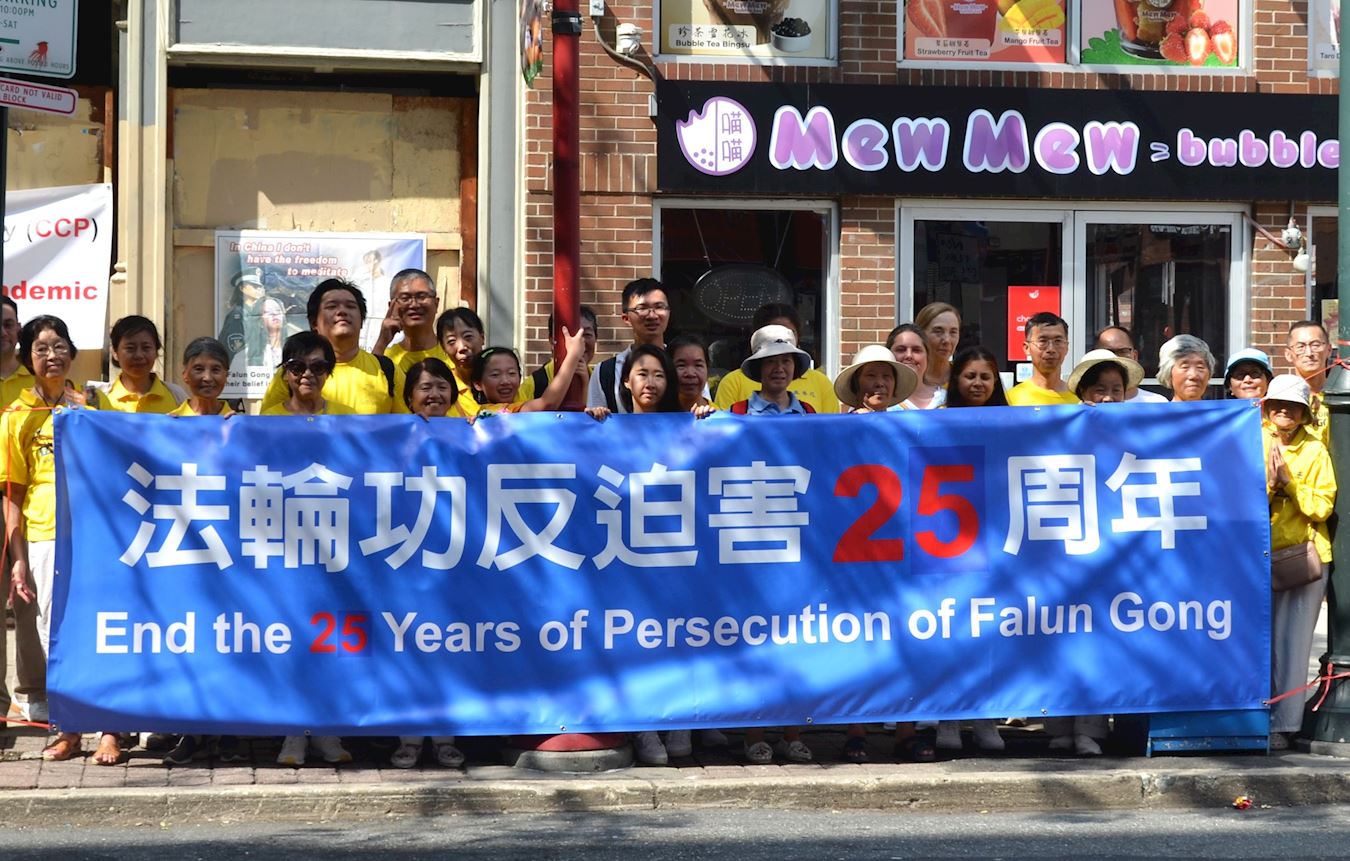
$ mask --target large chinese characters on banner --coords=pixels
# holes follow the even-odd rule
[[[76,413],[57,418],[60,519],[51,678],[53,716],[63,727],[192,731],[489,734],[646,729],[672,722],[710,726],[976,716],[1256,708],[1268,693],[1268,528],[1257,411],[1246,403],[1193,406],[1014,408],[781,419],[618,416],[600,424],[583,415],[515,415],[476,422],[389,417],[193,419]]]

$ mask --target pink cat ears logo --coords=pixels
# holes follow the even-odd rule
[[[736,172],[746,165],[753,156],[756,142],[756,130],[753,118],[745,107],[733,99],[717,96],[707,101],[701,112],[691,111],[687,120],[676,122],[677,135],[683,155],[691,166],[703,173],[714,176],[723,176]]]

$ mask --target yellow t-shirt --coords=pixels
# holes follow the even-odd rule
[[[7,486],[11,484],[27,486],[22,509],[25,523],[24,534],[28,541],[54,540],[56,520],[55,467],[53,428],[53,410],[48,408],[32,390],[22,391],[0,418],[0,435],[6,446],[3,463],[0,463],[0,482]],[[76,404],[57,409],[85,409]]]
[[[186,400],[177,407],[166,415],[182,417],[197,417],[198,415],[192,408],[189,400]],[[234,412],[226,402],[222,401],[219,404],[219,410],[215,415],[222,417],[228,417],[234,415]]]
[[[35,384],[33,374],[21,364],[13,375],[0,381],[0,407],[7,406],[17,398],[23,390],[32,388]]]
[[[405,382],[404,373],[395,365],[394,396],[389,395],[389,383],[377,357],[365,350],[360,350],[350,362],[338,362],[322,389],[322,396],[330,403],[345,405],[354,414],[381,414],[409,412],[402,398]],[[270,408],[287,400],[290,395],[281,370],[274,377],[261,403],[261,414],[269,414]],[[330,408],[330,414],[339,414]]]
[[[1069,405],[1081,403],[1080,399],[1071,392],[1056,392],[1037,385],[1028,380],[1015,386],[1007,392],[1007,400],[1009,405],[1016,406],[1038,406]]]
[[[352,415],[357,414],[355,410],[339,402],[326,399],[325,408],[319,415]],[[259,413],[263,416],[295,416],[300,415],[287,410],[284,401],[265,408]]]
[[[173,391],[156,375],[148,392],[142,396],[129,391],[122,384],[120,374],[117,374],[107,392],[97,388],[97,409],[133,413],[167,414],[179,405],[181,398]]]
[[[403,343],[388,346],[385,351],[385,356],[395,363],[397,369],[405,374],[412,365],[426,358],[436,358],[441,360],[453,369],[454,363],[439,344],[427,350],[409,351],[404,348]]]
[[[1333,510],[1337,489],[1333,466],[1326,448],[1305,427],[1304,432],[1296,435],[1293,442],[1282,449],[1282,455],[1292,478],[1277,495],[1267,486],[1271,515],[1271,548],[1277,550],[1313,540],[1322,562],[1331,562],[1332,550],[1326,523]],[[1271,446],[1275,443],[1274,429],[1267,423],[1263,423],[1263,451],[1268,464]]]
[[[1319,442],[1329,450],[1330,444],[1330,422],[1329,411],[1321,394],[1313,394],[1312,399],[1312,422],[1304,427],[1311,437]]]
[[[840,413],[840,406],[831,381],[823,372],[813,368],[789,384],[787,389],[801,400],[811,404],[817,413]],[[725,375],[718,384],[714,404],[720,409],[729,409],[731,405],[739,401],[748,399],[751,393],[761,390],[761,384],[753,381],[737,368]]]

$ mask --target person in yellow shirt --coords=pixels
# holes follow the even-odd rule
[[[1285,357],[1296,373],[1308,383],[1311,392],[1310,409],[1313,419],[1307,426],[1307,431],[1329,449],[1329,433],[1330,429],[1329,412],[1323,397],[1332,349],[1331,341],[1326,330],[1318,320],[1302,320],[1291,325],[1288,334],[1285,352]]]
[[[578,308],[585,352],[583,359],[590,375],[594,370],[593,364],[596,351],[598,326],[596,313],[590,306],[582,305]],[[555,362],[550,358],[547,362],[523,380],[517,397],[519,401],[527,401],[533,399],[537,393],[543,392],[555,376]],[[551,347],[554,343],[554,317],[551,311],[547,319],[547,328]]]
[[[34,387],[23,392],[0,419],[0,435],[6,448],[0,467],[0,479],[5,482],[4,519],[10,562],[10,591],[15,602],[35,606],[39,639],[45,659],[49,651],[56,537],[56,503],[53,416],[62,410],[83,408],[81,395],[67,384],[67,375],[77,352],[65,323],[57,317],[42,315],[30,320],[19,333],[19,357],[34,375]],[[45,761],[67,760],[81,753],[81,735],[77,732],[63,732],[42,751]],[[93,760],[97,765],[113,765],[122,757],[117,733],[102,733]]]
[[[391,300],[372,354],[388,356],[405,376],[412,365],[426,358],[435,358],[448,363],[450,359],[443,349],[437,336],[435,322],[439,301],[434,282],[427,273],[419,269],[411,268],[399,271],[391,280]],[[389,343],[401,332],[403,340],[395,344]]]
[[[458,384],[454,373],[447,363],[437,358],[427,358],[415,363],[408,368],[404,397],[406,403],[412,413],[425,419],[436,417],[448,417],[463,418],[458,406]]]
[[[31,388],[34,383],[32,374],[19,360],[16,350],[20,329],[16,302],[8,296],[0,293],[0,408],[8,405],[25,389]]]
[[[355,415],[355,410],[343,403],[326,399],[324,393],[330,376],[336,364],[334,348],[326,339],[314,332],[301,332],[288,338],[283,347],[281,370],[288,393],[287,399],[261,410],[262,416],[321,415]]]
[[[513,349],[498,347],[488,348],[475,357],[471,380],[483,400],[478,415],[556,410],[562,402],[573,377],[578,375],[586,384],[586,372],[580,360],[584,353],[583,332],[570,333],[564,326],[563,332],[567,351],[558,373],[542,394],[528,401],[520,401],[517,397],[521,382],[521,367],[518,356]]]
[[[1060,376],[1061,368],[1068,354],[1068,324],[1061,318],[1052,312],[1038,312],[1025,323],[1025,350],[1033,369],[1031,378],[1015,386],[1007,392],[1008,404],[1014,406],[1047,406],[1081,403]]]
[[[215,338],[205,336],[192,340],[184,351],[182,363],[182,379],[189,392],[188,398],[168,414],[175,416],[213,416],[228,417],[235,414],[229,405],[219,397],[226,383],[229,368],[230,356],[224,345]]]
[[[789,384],[788,389],[801,400],[810,404],[817,413],[839,413],[840,407],[832,382],[824,373],[813,367]],[[728,410],[732,404],[749,399],[751,393],[760,391],[761,384],[750,379],[739,369],[734,369],[721,378],[714,396],[714,403],[719,409]],[[791,330],[795,346],[800,335],[800,319],[794,306],[781,303],[771,303],[758,308],[752,319],[752,333],[770,325],[782,326]]]
[[[479,412],[481,403],[472,379],[475,360],[484,350],[486,342],[483,321],[473,310],[466,307],[456,307],[442,313],[436,322],[437,337],[456,376],[458,388],[457,404],[462,414],[467,418],[472,418]]]
[[[110,340],[112,365],[120,369],[107,388],[95,387],[98,409],[124,412],[168,414],[187,398],[187,393],[177,386],[166,383],[153,372],[162,347],[160,335],[153,321],[139,315],[130,315],[117,321],[111,329]]]
[[[364,296],[354,284],[338,279],[329,279],[320,283],[309,296],[307,310],[311,330],[329,341],[336,359],[324,385],[323,396],[328,403],[339,405],[356,414],[407,413],[407,408],[402,399],[404,375],[389,358],[376,356],[360,348],[359,337],[367,312]],[[291,392],[283,372],[279,370],[264,396],[260,408],[264,413],[289,399]]]
[[[1318,581],[1272,594],[1271,639],[1271,680],[1273,696],[1306,685],[1315,626],[1327,585],[1332,549],[1326,524],[1333,511],[1337,490],[1334,470],[1326,447],[1310,433],[1312,391],[1299,375],[1287,374],[1273,377],[1262,406],[1272,551],[1312,542],[1323,565]],[[1288,734],[1301,730],[1303,716],[1303,696],[1293,696],[1270,706],[1270,750],[1288,749]]]

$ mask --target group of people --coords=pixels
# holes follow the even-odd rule
[[[337,278],[318,283],[307,299],[308,330],[290,334],[281,345],[275,377],[259,405],[262,416],[400,413],[476,420],[503,413],[557,410],[574,382],[584,387],[590,416],[663,412],[773,416],[999,406],[1127,403],[1169,400],[1140,387],[1145,375],[1129,331],[1113,326],[1098,332],[1092,349],[1062,378],[1069,351],[1068,324],[1052,312],[1034,315],[1025,326],[1025,349],[1033,370],[1029,379],[1005,391],[996,355],[980,345],[961,346],[961,313],[951,305],[935,302],[890,332],[884,344],[865,345],[833,381],[797,343],[801,325],[793,305],[767,304],[754,314],[749,358],[710,387],[708,346],[692,335],[666,338],[671,316],[670,296],[656,279],[637,279],[623,288],[621,311],[633,343],[595,366],[597,316],[582,305],[578,332],[563,331],[562,359],[526,375],[515,350],[488,345],[482,320],[469,308],[440,309],[434,282],[427,273],[410,268],[393,276],[389,305],[372,350],[361,348],[360,336],[368,311],[361,289]],[[60,409],[95,409],[191,416],[231,416],[235,409],[223,399],[232,352],[216,338],[198,337],[183,350],[180,387],[154,373],[163,346],[155,323],[139,315],[121,319],[110,330],[112,382],[80,387],[69,376],[77,352],[64,321],[44,314],[19,325],[18,307],[0,296],[0,396],[7,406],[0,423],[6,454],[3,462],[5,542],[16,631],[16,685],[9,719],[46,723],[45,676],[53,585],[56,510],[52,418]],[[1232,397],[1261,399],[1273,551],[1307,544],[1320,565],[1319,577],[1273,595],[1272,690],[1276,693],[1302,686],[1331,559],[1327,528],[1337,490],[1326,445],[1328,417],[1320,396],[1332,347],[1320,323],[1305,320],[1291,328],[1285,356],[1298,373],[1276,376],[1267,354],[1251,348],[1237,351],[1225,366],[1225,389]],[[1218,365],[1205,342],[1185,333],[1169,339],[1160,349],[1158,380],[1176,402],[1202,400]],[[895,726],[896,753],[912,761],[928,761],[963,746],[959,723],[941,721],[931,742],[910,722]],[[1098,755],[1109,722],[1102,715],[1047,720],[1052,749]],[[813,754],[796,728],[785,728],[774,746],[760,727],[746,731],[743,754],[752,763],[811,761]],[[300,766],[311,753],[332,764],[352,759],[336,736],[286,737],[277,762]],[[637,733],[634,744],[639,761],[659,765],[693,750],[689,731]],[[1270,748],[1283,750],[1301,722],[1301,701],[1292,697],[1272,708]],[[205,752],[203,738],[164,736],[150,741],[168,747],[165,763],[182,765]],[[63,760],[83,753],[80,733],[59,732],[44,751],[44,759]],[[91,757],[94,764],[113,765],[124,756],[120,734],[105,731]],[[391,765],[412,768],[424,753],[423,737],[403,737],[392,754]],[[973,740],[984,751],[1004,748],[993,716],[973,723]],[[436,763],[457,768],[465,760],[451,735],[431,738]],[[852,762],[866,762],[865,727],[851,725],[842,755]],[[215,746],[222,762],[247,759],[237,739],[224,737]],[[722,733],[704,730],[704,744],[726,743]]]

